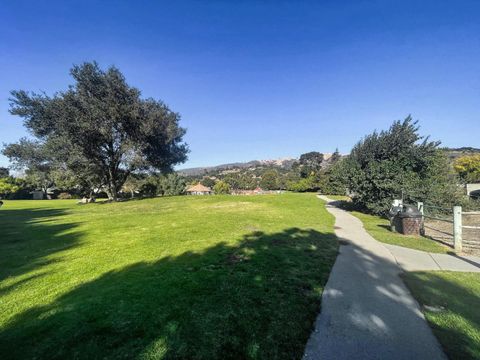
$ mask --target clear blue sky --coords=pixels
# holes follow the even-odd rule
[[[345,154],[359,138],[375,129],[386,129],[393,120],[403,118],[409,114],[420,120],[423,132],[451,147],[480,146],[480,1],[200,1],[15,1],[3,2],[0,12],[0,143],[13,142],[26,134],[19,119],[8,114],[9,91],[13,89],[43,90],[49,93],[66,88],[71,82],[68,71],[72,64],[96,59],[103,67],[113,64],[120,68],[130,84],[139,88],[144,96],[162,99],[174,110],[181,113],[191,151],[188,162],[180,167],[201,166],[236,161],[294,156],[312,150],[331,152],[337,147]],[[0,157],[0,166],[9,163]]]

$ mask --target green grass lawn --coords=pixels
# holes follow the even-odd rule
[[[333,218],[314,194],[283,194],[279,195],[244,196],[171,197],[114,203],[79,205],[69,200],[37,201],[6,201],[0,212],[0,358],[86,358],[134,358],[149,359],[167,358],[210,359],[244,358],[285,359],[300,358],[319,309],[321,293],[337,253],[337,240],[333,233]]]
[[[415,272],[403,274],[404,280],[419,303],[427,308],[423,307],[424,313],[429,323],[450,359],[480,359],[480,273],[442,272]]]
[[[410,236],[404,235],[390,231],[390,224],[389,220],[378,216],[363,213],[356,211],[352,211],[351,213],[362,221],[365,229],[369,234],[377,240],[384,243],[405,247],[413,249],[435,253],[445,253],[452,252],[452,249],[433,240],[419,236]]]

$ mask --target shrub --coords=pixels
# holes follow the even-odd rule
[[[480,182],[480,154],[475,154],[473,155],[468,155],[460,157],[455,160],[454,167],[457,172],[463,181],[467,183],[470,182],[477,183],[475,182]]]
[[[279,176],[277,171],[273,170],[266,170],[262,175],[261,181],[260,182],[260,186],[262,189],[269,190],[274,190],[279,189]]]
[[[185,193],[186,183],[184,178],[176,173],[172,173],[162,177],[161,176],[158,187],[158,190],[161,195],[170,196],[180,195]]]
[[[455,176],[445,156],[438,148],[439,142],[432,142],[418,134],[417,122],[409,116],[403,121],[395,121],[388,131],[376,132],[367,136],[354,146],[349,157],[344,160],[344,169],[343,173],[356,204],[376,214],[385,213],[390,206],[392,199],[400,197],[403,193],[406,201],[423,201],[432,205],[449,206],[460,199]]]
[[[218,181],[214,186],[213,191],[214,189],[215,194],[229,194],[230,192],[230,187],[226,182],[222,181]]]
[[[61,192],[63,193],[58,194],[58,199],[72,199],[72,195],[66,192]]]
[[[287,190],[297,192],[301,192],[314,191],[318,190],[318,185],[314,176],[308,176],[310,177],[300,179],[299,181],[291,181],[287,183]]]

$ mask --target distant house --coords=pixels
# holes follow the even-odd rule
[[[187,194],[192,195],[210,195],[212,194],[212,190],[210,188],[198,183],[197,185],[191,186],[186,189]]]

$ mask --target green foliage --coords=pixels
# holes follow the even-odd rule
[[[241,174],[239,180],[241,190],[242,189],[248,190],[252,190],[256,188],[258,185],[257,181],[256,180],[253,176],[252,174]]]
[[[172,196],[181,195],[185,193],[186,182],[184,178],[176,173],[171,173],[161,177],[158,184],[158,193],[165,196]]]
[[[315,176],[312,175],[306,178],[301,178],[300,180],[296,181],[291,181],[287,183],[287,190],[297,192],[301,192],[314,191],[318,190],[318,184]]]
[[[223,181],[219,181],[214,185],[213,189],[216,195],[217,194],[230,194],[231,189],[229,184]]]
[[[144,176],[139,175],[135,174],[131,174],[125,182],[122,188],[122,192],[129,193],[131,198],[134,198],[136,194],[140,193],[142,187],[145,182],[146,181]]]
[[[9,177],[3,177],[5,178],[0,178],[0,198],[4,198],[10,194],[14,193],[20,189],[20,187],[16,184],[14,179]]]
[[[39,141],[34,141],[23,138],[17,143],[6,145],[2,151],[5,156],[7,156],[12,163],[13,167],[19,170],[25,169],[26,178],[25,179],[27,183],[35,189],[41,189],[46,194],[48,188],[54,185],[54,172],[55,168],[53,162],[53,155],[51,149]]]
[[[307,153],[301,155],[298,162],[298,169],[301,177],[304,178],[310,177],[316,175],[321,170],[324,159],[324,154],[314,151]]]
[[[9,169],[4,167],[0,167],[0,178],[5,178],[9,176]]]
[[[158,169],[164,171],[171,171],[173,165],[185,162],[188,149],[183,139],[186,130],[179,126],[180,117],[162,102],[152,99],[141,99],[139,90],[128,85],[124,77],[118,69],[111,67],[104,72],[95,62],[72,67],[71,73],[76,83],[65,91],[56,93],[53,97],[22,91],[12,91],[11,106],[10,112],[23,118],[25,126],[38,140],[32,143],[42,150],[41,155],[47,153],[57,166],[61,168],[66,167],[82,177],[87,178],[96,177],[96,181],[105,186],[112,200],[116,200],[118,192],[131,174],[149,169]],[[33,161],[39,162],[35,153],[19,156],[10,152],[16,149],[18,154],[26,154],[22,147],[29,150],[34,147],[19,143],[20,147],[15,148],[15,144],[7,146],[4,151],[5,155],[21,164],[20,160],[29,162],[23,163],[31,170],[36,170],[27,165]]]
[[[268,170],[263,173],[260,183],[260,187],[265,190],[274,190],[279,189],[279,176],[277,171],[273,170]]]
[[[455,160],[454,164],[454,168],[459,175],[462,180],[467,183],[473,183],[480,182],[480,154],[473,155],[469,155],[460,157]]]
[[[337,161],[330,167],[326,171],[321,174],[319,184],[320,191],[324,194],[341,195],[346,195],[348,187],[347,164],[346,160],[342,159]]]
[[[236,189],[240,189],[243,187],[242,186],[239,174],[233,173],[225,175],[222,181],[228,184],[230,188],[236,190]]]
[[[348,181],[348,188],[353,194],[353,199],[355,203],[373,213],[379,214],[387,211],[391,204],[392,199],[401,197],[402,190],[407,201],[423,201],[432,205],[443,205],[451,204],[459,199],[458,189],[455,184],[455,177],[443,153],[437,149],[439,142],[430,142],[418,134],[417,122],[409,116],[403,121],[395,121],[388,131],[376,132],[367,136],[353,148],[349,157],[344,160],[344,176]]]
[[[216,182],[215,181],[215,180],[209,177],[205,177],[199,182],[203,185],[210,188],[213,188]]]

